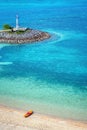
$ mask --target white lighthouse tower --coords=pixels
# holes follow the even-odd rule
[[[19,27],[19,17],[20,16],[16,15],[16,25],[14,29],[13,27],[13,31],[19,31],[17,30],[21,31],[20,30],[24,31],[28,28],[23,27]]]
[[[19,28],[19,18],[17,14],[16,16],[16,30],[20,29]]]

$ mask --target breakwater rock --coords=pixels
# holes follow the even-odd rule
[[[2,31],[0,33],[0,43],[30,43],[38,41],[40,41],[50,38],[50,34],[46,32],[38,31],[40,30],[35,30],[31,29],[30,31],[30,29],[26,31],[21,33],[14,32]]]

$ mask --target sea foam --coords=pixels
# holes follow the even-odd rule
[[[9,46],[9,44],[1,44],[0,42],[0,49],[1,49],[6,46]]]
[[[12,64],[12,62],[0,62],[0,65],[8,65]]]
[[[56,40],[59,41],[61,41],[71,39],[81,39],[86,37],[87,35],[87,34],[74,31],[68,31],[60,30],[56,30],[48,29],[47,31],[53,35],[52,37],[56,37],[57,38],[54,42],[56,42]]]

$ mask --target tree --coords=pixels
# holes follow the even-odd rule
[[[4,26],[3,24],[3,28],[4,30],[11,29],[12,30],[13,29],[9,24],[5,24]]]

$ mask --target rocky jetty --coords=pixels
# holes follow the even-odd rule
[[[38,41],[40,41],[50,38],[50,34],[46,32],[44,32],[37,30],[30,29],[28,30],[27,30],[23,32],[18,32],[20,33],[16,32],[4,31],[0,31],[0,43],[30,43]]]

